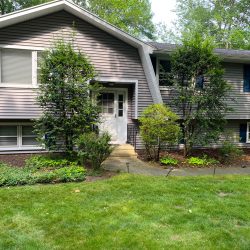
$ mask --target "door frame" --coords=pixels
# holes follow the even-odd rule
[[[126,128],[124,131],[125,135],[123,136],[126,137],[126,141],[124,142],[119,140],[117,141],[111,141],[112,144],[123,144],[127,142],[127,134],[128,116],[128,89],[126,88],[105,87],[101,92],[102,93],[109,93],[110,90],[110,93],[114,93],[114,111],[115,119],[119,119],[118,112],[118,98],[119,92],[123,92],[124,94],[124,101],[123,114],[123,118],[125,122],[126,126]]]

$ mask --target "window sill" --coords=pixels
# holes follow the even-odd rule
[[[34,88],[32,89],[40,87],[38,85],[26,84],[18,84],[18,83],[16,84],[12,83],[14,84],[0,83],[0,88]]]
[[[22,151],[29,150],[27,151],[32,150],[44,150],[44,148],[39,146],[35,147],[36,146],[31,147],[33,146],[24,146],[20,147],[0,147],[0,150],[1,152],[6,151]]]

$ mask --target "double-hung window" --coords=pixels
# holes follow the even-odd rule
[[[172,84],[169,77],[169,74],[171,70],[171,65],[169,60],[159,60],[158,63],[159,80],[159,85],[162,86],[171,86]]]
[[[1,125],[0,123],[0,150],[3,149],[11,149],[9,150],[16,149],[20,149],[35,148],[39,147],[39,144],[37,140],[37,136],[34,132],[34,127],[30,124],[21,124],[19,125],[2,123]]]
[[[250,65],[244,65],[244,80],[243,91],[246,92],[250,92]]]
[[[0,48],[0,87],[12,87],[10,86],[19,87],[37,87],[37,51],[34,51],[22,49],[18,49]]]

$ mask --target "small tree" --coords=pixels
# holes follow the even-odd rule
[[[141,123],[140,128],[140,133],[145,144],[146,149],[149,159],[152,159],[159,162],[160,151],[161,152],[163,145],[171,145],[177,142],[180,129],[177,122],[178,116],[174,113],[169,108],[162,104],[153,104],[148,107],[143,111],[142,115],[139,119],[140,123]]]
[[[79,51],[75,51],[72,43],[61,41],[57,41],[53,48],[47,51],[42,54],[41,68],[40,85],[38,98],[38,102],[42,108],[43,112],[41,117],[36,122],[36,130],[40,136],[41,140],[49,150],[56,150],[62,148],[68,152],[73,150],[73,139],[82,133],[89,132],[94,124],[98,122],[99,115],[98,108],[95,103],[91,100],[90,91],[98,91],[98,87],[89,84],[89,81],[94,78],[95,74],[94,67],[83,53]]]
[[[194,145],[206,145],[212,142],[216,142],[224,128],[225,121],[224,116],[228,110],[226,101],[229,88],[229,86],[223,78],[223,74],[224,72],[218,56],[213,53],[214,47],[213,42],[209,39],[203,41],[201,37],[197,34],[193,37],[184,39],[183,44],[173,53],[171,63],[171,70],[170,77],[173,83],[173,88],[175,92],[174,104],[182,120],[184,151],[184,156],[188,156]]]

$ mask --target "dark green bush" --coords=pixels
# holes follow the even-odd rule
[[[165,165],[176,165],[180,162],[178,160],[170,156],[166,156],[166,157],[160,159],[160,163],[164,164]]]
[[[89,161],[94,169],[99,169],[101,165],[102,162],[108,157],[111,152],[111,148],[109,144],[111,139],[110,135],[106,133],[102,134],[103,135],[98,135],[93,132],[91,133],[87,133],[80,136],[75,142],[77,146],[78,150],[78,156],[80,161],[84,164],[88,163]]]
[[[234,144],[228,141],[224,141],[222,147],[220,148],[220,152],[222,159],[223,162],[228,162],[232,160],[236,159],[243,155],[243,150],[239,148]]]

